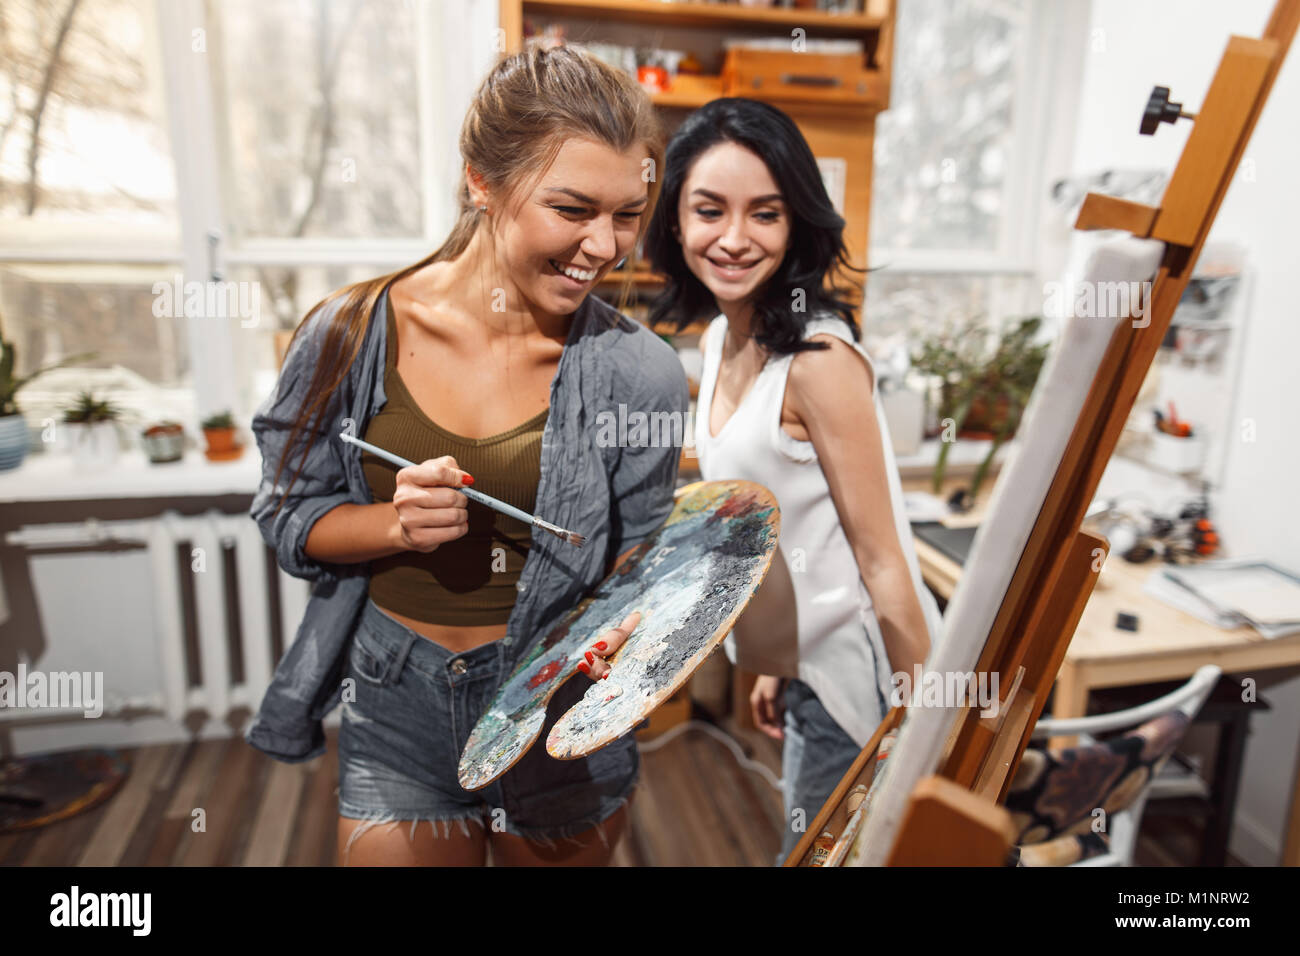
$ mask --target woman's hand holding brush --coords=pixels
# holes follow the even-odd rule
[[[576,547],[582,547],[586,539],[584,535],[560,527],[509,504],[475,490],[452,483],[451,487],[459,487],[465,496],[498,512],[539,528]],[[354,445],[402,468],[421,468],[416,463],[347,433],[340,433],[340,440]],[[429,460],[435,462],[450,462],[454,470],[455,462],[448,455],[441,459]],[[461,480],[468,478],[468,484],[473,480],[460,471]]]
[[[397,470],[393,504],[398,517],[395,543],[406,549],[427,553],[448,542],[464,536],[468,529],[468,498],[456,490],[473,483],[472,477],[460,469],[452,456],[443,456]]]

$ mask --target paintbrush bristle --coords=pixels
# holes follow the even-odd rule
[[[583,535],[556,526],[539,518],[534,518],[535,522],[537,526],[551,533],[562,540],[564,540],[578,547],[582,547],[586,539]]]

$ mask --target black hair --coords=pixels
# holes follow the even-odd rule
[[[690,114],[673,137],[665,154],[660,196],[644,242],[644,253],[654,270],[667,276],[665,291],[653,303],[648,321],[652,325],[675,322],[678,333],[691,323],[717,315],[716,298],[687,266],[674,232],[678,225],[678,205],[681,191],[692,165],[705,151],[722,142],[733,142],[757,154],[765,163],[782,194],[789,212],[791,227],[787,252],[780,266],[754,294],[754,340],[778,355],[828,347],[822,343],[802,340],[803,328],[812,317],[830,312],[844,319],[856,340],[860,338],[851,303],[842,298],[842,288],[824,289],[825,276],[844,270],[865,272],[851,265],[843,239],[844,219],[834,210],[812,152],[794,121],[782,110],[763,102],[745,98],[726,97],[713,100]],[[795,289],[804,290],[803,312],[793,311],[791,302]]]

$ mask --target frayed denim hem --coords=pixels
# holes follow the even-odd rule
[[[632,794],[630,789],[628,793],[621,797],[608,811],[591,818],[551,827],[520,827],[510,824],[507,818],[504,829],[509,834],[550,849],[557,849],[561,840],[581,848],[586,845],[574,837],[579,834],[595,829],[603,845],[607,850],[611,847],[604,824],[630,801]]]
[[[486,830],[483,811],[478,809],[468,810],[460,813],[436,815],[411,811],[400,811],[380,810],[372,811],[356,810],[340,804],[338,813],[341,817],[364,821],[351,834],[344,848],[344,865],[346,866],[353,843],[364,833],[375,827],[386,824],[393,828],[400,823],[411,822],[409,840],[414,841],[416,828],[419,822],[426,821],[430,823],[434,837],[449,838],[455,824],[466,837],[471,835],[467,821],[473,821]]]

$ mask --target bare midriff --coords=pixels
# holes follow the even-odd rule
[[[380,608],[387,614],[413,631],[454,653],[464,652],[492,642],[504,638],[507,632],[506,623],[475,626],[463,626],[443,625],[422,621],[397,613],[386,608]]]

